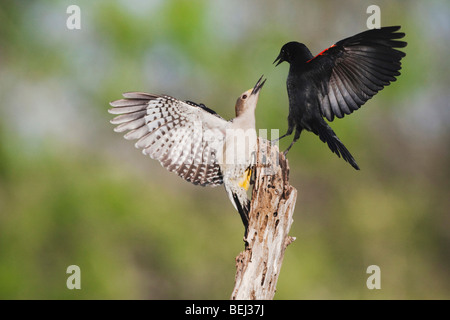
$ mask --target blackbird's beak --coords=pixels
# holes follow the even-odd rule
[[[273,63],[274,65],[277,61],[278,63],[275,65],[277,66],[286,60],[283,60],[281,51],[280,53]]]
[[[263,76],[261,76],[256,84],[253,89],[251,93],[253,96],[253,94],[257,94],[261,89],[265,83],[267,79],[263,79],[265,80],[263,81],[262,82]]]

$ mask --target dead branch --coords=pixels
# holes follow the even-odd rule
[[[284,155],[280,153],[277,146],[271,145],[270,141],[259,138],[255,182],[253,186],[251,208],[249,215],[249,224],[247,234],[244,238],[245,248],[236,258],[236,269],[235,286],[232,293],[231,299],[238,300],[273,299],[276,290],[276,286],[286,247],[296,239],[288,235],[293,221],[293,215],[298,191],[289,184],[289,169],[288,162]]]

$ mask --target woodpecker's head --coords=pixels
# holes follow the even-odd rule
[[[302,43],[297,42],[293,41],[285,44],[281,49],[280,53],[273,63],[279,62],[275,65],[277,66],[285,61],[291,64],[295,59],[301,62],[305,62],[311,59],[312,55],[309,49]]]
[[[243,113],[247,110],[251,108],[254,110],[256,108],[257,100],[258,102],[259,93],[264,84],[266,80],[262,81],[263,76],[262,75],[254,87],[241,94],[241,96],[237,99],[235,108],[236,116],[236,117]]]

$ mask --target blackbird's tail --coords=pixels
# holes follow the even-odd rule
[[[317,132],[315,132],[323,142],[327,143],[328,147],[330,148],[332,152],[338,155],[338,157],[341,157],[351,165],[357,170],[361,170],[360,169],[352,155],[344,145],[339,139],[329,125],[325,122],[316,125]]]

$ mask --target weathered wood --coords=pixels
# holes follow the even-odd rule
[[[284,155],[280,153],[277,146],[264,139],[258,138],[258,150],[256,169],[256,176],[252,194],[251,210],[249,214],[249,224],[247,234],[244,238],[245,248],[236,258],[236,270],[235,285],[231,299],[238,300],[273,299],[276,290],[276,286],[286,247],[296,239],[288,235],[290,229],[293,222],[293,215],[298,191],[289,184],[289,169],[288,162]]]

